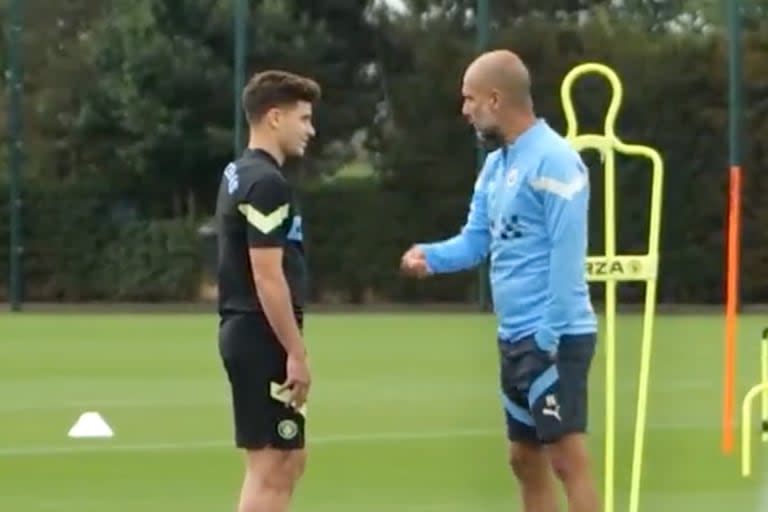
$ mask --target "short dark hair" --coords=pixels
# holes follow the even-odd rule
[[[289,72],[277,70],[268,70],[254,75],[245,86],[242,95],[242,102],[246,117],[251,122],[257,122],[269,109],[303,101],[313,103],[321,97],[321,88],[314,80]]]

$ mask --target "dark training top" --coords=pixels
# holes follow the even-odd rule
[[[307,293],[308,279],[303,243],[302,222],[291,188],[285,178],[277,161],[268,152],[258,149],[246,149],[238,160],[228,165],[224,171],[217,198],[216,216],[218,232],[218,280],[219,312],[221,316],[236,313],[263,313],[255,286],[249,256],[249,248],[283,247],[283,271],[290,290],[293,308],[298,317],[302,315]]]

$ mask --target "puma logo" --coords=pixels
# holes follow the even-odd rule
[[[558,422],[562,422],[560,414],[560,407],[555,396],[551,394],[546,396],[545,401],[545,405],[542,409],[543,415],[548,416],[554,417]]]

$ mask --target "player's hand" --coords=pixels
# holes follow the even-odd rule
[[[310,372],[307,358],[305,354],[288,354],[286,365],[286,372],[287,378],[281,389],[290,391],[290,397],[289,404],[297,410],[301,408],[306,402],[311,382]]]
[[[422,250],[416,246],[412,246],[409,250],[405,252],[401,258],[401,268],[404,273],[421,278],[427,277],[430,273],[426,260],[426,256]]]

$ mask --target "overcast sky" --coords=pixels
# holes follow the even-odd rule
[[[403,10],[405,6],[404,4],[404,0],[378,0],[379,2],[384,3],[396,10]]]

